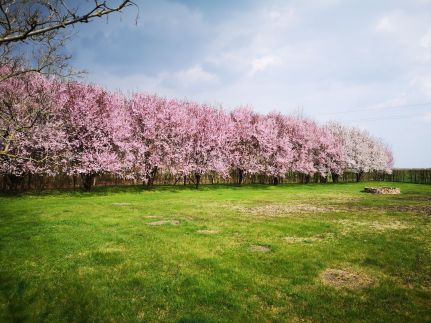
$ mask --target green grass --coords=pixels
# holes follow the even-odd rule
[[[364,186],[389,184],[360,183],[356,184],[325,184],[265,186],[204,186],[198,190],[180,187],[161,187],[149,191],[136,186],[99,189],[92,193],[75,191],[0,197],[0,321],[99,322],[178,321],[182,322],[245,321],[371,321],[382,322],[431,321],[431,185],[390,183],[402,189],[402,195],[373,195],[360,192]],[[367,275],[373,283],[362,289],[335,288],[322,282],[319,275],[328,268],[341,269]],[[261,245],[270,248],[269,252],[251,252],[250,245]],[[148,225],[160,220],[178,220],[179,224]],[[213,234],[201,234],[198,230],[214,230]]]

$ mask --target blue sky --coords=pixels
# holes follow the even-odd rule
[[[320,122],[334,120],[365,129],[387,142],[394,151],[396,167],[431,167],[431,0],[381,1],[311,0],[307,1],[224,1],[172,0],[138,1],[139,15],[136,25],[137,8],[129,8],[124,13],[77,27],[68,48],[73,57],[73,65],[88,72],[86,79],[114,90],[118,89],[128,93],[139,91],[223,106],[227,111],[239,105],[248,105],[261,112],[278,111],[286,113],[301,113]]]

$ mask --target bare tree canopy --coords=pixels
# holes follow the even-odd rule
[[[68,66],[67,61],[70,57],[65,54],[62,48],[69,35],[63,32],[69,27],[81,23],[87,23],[95,19],[120,11],[129,6],[135,4],[130,0],[105,0],[79,1],[57,0],[0,0],[0,65],[11,67],[12,75],[2,75],[0,80],[30,71],[34,71],[49,74],[55,74],[64,76],[72,74],[72,70]]]

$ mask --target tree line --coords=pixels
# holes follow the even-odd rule
[[[229,111],[190,101],[173,99],[139,93],[127,96],[117,92],[110,92],[100,86],[45,76],[37,72],[29,72],[8,77],[0,83],[0,174],[12,181],[29,174],[54,176],[60,174],[81,176],[84,189],[90,190],[95,176],[109,174],[139,181],[151,186],[157,174],[168,174],[177,178],[193,177],[197,188],[203,175],[210,174],[227,177],[235,171],[240,185],[246,176],[261,174],[270,176],[275,184],[289,172],[293,171],[303,174],[307,179],[318,173],[323,182],[330,174],[335,182],[344,171],[356,172],[358,182],[364,173],[372,171],[391,172],[393,160],[391,150],[379,139],[362,130],[335,123],[320,125],[311,119],[274,112],[266,114],[260,114],[247,107],[239,107]],[[0,76],[12,74],[9,66],[1,66]]]

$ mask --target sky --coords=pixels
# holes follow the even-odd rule
[[[342,0],[260,1],[136,0],[137,7],[129,7],[122,13],[75,27],[73,37],[67,46],[74,67],[87,71],[86,81],[99,84],[109,89],[132,93],[137,91],[220,106],[228,111],[238,106],[251,106],[254,110],[264,113],[274,111],[311,117],[322,124],[331,120],[365,129],[385,142],[393,149],[396,167],[405,168],[431,167],[431,0],[351,1]]]

